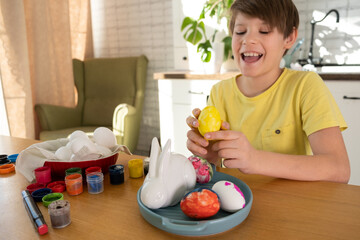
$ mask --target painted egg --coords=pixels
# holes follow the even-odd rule
[[[114,147],[117,143],[116,137],[115,136],[113,132],[109,129],[105,127],[100,127],[96,129],[95,130],[93,136],[95,143],[97,143],[99,145],[104,146],[108,148],[110,148]]]
[[[197,182],[201,184],[210,182],[213,175],[213,170],[211,164],[205,159],[195,155],[193,155],[188,158],[191,161],[196,173],[196,182]]]
[[[183,198],[180,203],[180,207],[184,214],[191,218],[199,219],[203,219],[208,218],[214,215],[219,211],[220,207],[220,201],[218,196],[213,190],[206,188],[198,188],[186,194]]]
[[[238,186],[233,183],[229,181],[218,181],[213,185],[212,190],[216,192],[219,196],[221,200],[221,209],[228,212],[235,212],[245,207],[245,198],[242,192]]]

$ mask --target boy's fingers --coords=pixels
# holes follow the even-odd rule
[[[227,131],[221,130],[219,131],[213,132],[209,132],[204,135],[204,138],[208,140],[232,140],[237,138],[237,136],[233,131],[225,130]]]
[[[201,110],[199,108],[195,108],[195,110],[194,108],[192,112],[195,118],[198,118],[201,112]]]
[[[199,125],[198,120],[196,118],[189,116],[188,118],[187,116],[186,122],[189,127],[193,129],[198,127]]]
[[[229,130],[230,128],[230,124],[228,122],[224,121],[222,121],[221,126],[221,130]]]

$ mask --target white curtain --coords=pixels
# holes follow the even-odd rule
[[[45,103],[71,107],[75,105],[75,99],[72,66],[72,58],[84,59],[92,56],[92,46],[90,12],[89,0],[0,0],[0,65],[4,99],[11,136],[30,138],[35,138],[39,130],[33,106],[38,103]]]

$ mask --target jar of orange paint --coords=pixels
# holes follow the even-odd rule
[[[78,195],[82,193],[83,191],[82,175],[78,173],[74,173],[74,174],[67,175],[65,178],[66,189],[69,195]]]

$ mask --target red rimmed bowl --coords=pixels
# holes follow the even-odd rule
[[[45,161],[44,166],[49,166],[51,169],[52,177],[55,179],[65,178],[65,170],[69,168],[78,167],[82,169],[82,172],[85,172],[85,169],[89,167],[98,166],[102,168],[102,173],[107,173],[108,171],[109,166],[114,165],[116,162],[118,158],[119,153],[116,153],[112,155],[105,158],[98,159],[94,160],[83,161],[69,162],[49,161]]]

